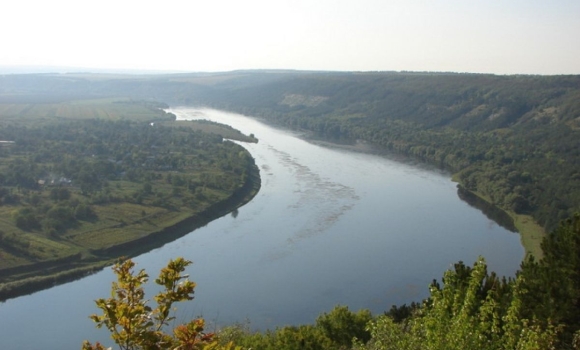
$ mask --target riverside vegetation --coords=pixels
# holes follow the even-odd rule
[[[580,208],[580,76],[500,76],[475,74],[384,72],[350,73],[275,71],[239,71],[228,73],[151,76],[103,76],[87,74],[0,76],[1,102],[21,105],[31,96],[42,98],[46,104],[58,104],[63,100],[126,96],[136,100],[151,98],[173,104],[194,104],[211,106],[254,115],[270,121],[343,142],[363,141],[384,150],[405,154],[449,169],[462,188],[475,194],[509,214],[520,232],[528,255],[515,278],[502,278],[487,272],[484,259],[477,261],[472,268],[460,263],[443,276],[442,285],[435,281],[430,289],[431,297],[421,303],[396,307],[380,316],[371,316],[363,310],[355,314],[342,306],[321,316],[314,325],[289,326],[262,333],[250,333],[244,325],[224,329],[199,347],[238,346],[259,349],[454,349],[579,349],[580,257],[580,218],[575,214]],[[199,332],[179,332],[198,340]],[[26,115],[33,108],[20,108],[17,114]],[[2,113],[9,116],[14,109],[13,105]]]
[[[6,141],[0,149],[0,297],[9,297],[101,268],[120,255],[134,255],[174,239],[209,221],[234,209],[254,195],[259,185],[257,171],[253,159],[245,149],[231,141],[224,141],[222,135],[245,141],[257,141],[224,125],[205,122],[175,122],[174,116],[145,104],[147,113],[138,116],[145,103],[120,99],[116,104],[109,101],[78,101],[74,103],[61,103],[53,118],[43,116],[42,112],[53,108],[49,105],[33,105],[34,112],[27,111],[19,105],[1,105],[3,109],[23,113],[36,113],[37,117],[3,118],[0,130],[0,140]],[[123,118],[118,113],[120,103],[124,112],[133,112],[135,117]],[[95,119],[91,117],[101,114],[108,116]]]

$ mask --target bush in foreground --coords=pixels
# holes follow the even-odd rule
[[[142,349],[203,349],[230,350],[235,349],[232,343],[220,344],[214,334],[204,332],[204,320],[199,318],[174,328],[172,334],[166,333],[165,329],[174,318],[170,316],[172,305],[177,302],[193,299],[195,283],[188,280],[188,276],[182,274],[185,269],[192,262],[181,258],[169,261],[166,267],[162,269],[155,282],[165,288],[154,297],[158,307],[152,308],[147,305],[143,288],[149,277],[143,269],[135,274],[133,269],[135,264],[131,259],[114,265],[113,270],[117,277],[117,282],[113,282],[111,297],[107,299],[98,299],[95,304],[103,311],[102,315],[92,315],[91,319],[97,323],[97,327],[106,327],[111,333],[111,337],[120,348],[125,350]],[[85,340],[82,350],[105,350],[105,347],[98,342],[94,345]]]

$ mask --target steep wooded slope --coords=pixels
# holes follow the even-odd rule
[[[520,214],[530,214],[542,225],[550,230],[580,207],[580,76],[504,76],[464,74],[398,73],[314,73],[279,74],[278,79],[254,84],[240,82],[248,78],[239,75],[210,85],[195,95],[194,102],[251,114],[292,127],[309,130],[331,138],[360,139],[443,166],[455,172],[462,186],[477,193],[499,207]]]

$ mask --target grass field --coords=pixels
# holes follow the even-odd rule
[[[105,99],[79,100],[67,102],[38,104],[36,103],[18,103],[0,104],[0,114],[3,120],[8,120],[15,119],[21,122],[26,121],[50,120],[59,119],[94,119],[121,120],[148,121],[166,119],[166,113],[150,104],[142,101],[135,101],[125,98],[109,98]]]
[[[527,254],[531,254],[538,260],[543,257],[543,252],[541,246],[541,244],[546,234],[545,230],[535,222],[531,216],[525,215],[519,215],[514,213],[510,213],[514,220],[514,223],[518,231],[521,235],[521,240]]]

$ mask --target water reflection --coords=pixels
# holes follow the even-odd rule
[[[471,206],[479,210],[488,218],[507,230],[513,232],[517,232],[513,219],[506,212],[499,208],[482,199],[470,191],[466,190],[461,186],[457,186],[457,193],[459,198]]]

